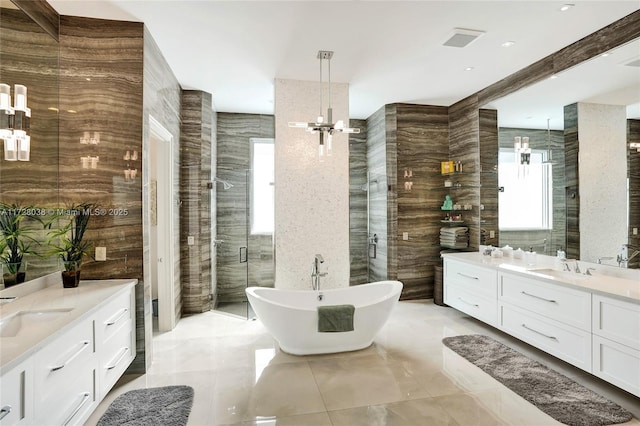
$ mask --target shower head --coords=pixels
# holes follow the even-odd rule
[[[223,184],[223,188],[224,190],[228,190],[234,186],[234,185],[227,181],[217,177],[214,177],[213,181],[216,182],[221,183]]]

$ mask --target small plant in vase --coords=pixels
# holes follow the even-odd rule
[[[39,243],[37,240],[31,236],[34,230],[24,225],[23,221],[29,218],[34,219],[41,223],[43,221],[35,214],[40,210],[32,206],[20,206],[16,204],[0,204],[0,261],[2,264],[2,270],[4,286],[7,287],[24,282],[26,277],[26,262],[23,262],[24,255],[31,254],[38,254],[31,248]]]
[[[90,250],[92,243],[84,240],[84,237],[91,215],[96,210],[96,204],[82,203],[70,207],[55,218],[60,222],[67,222],[58,228],[50,231],[48,244],[53,248],[54,253],[61,259],[64,268],[62,272],[63,287],[68,288],[77,287],[79,283],[82,263],[85,256],[91,257]]]

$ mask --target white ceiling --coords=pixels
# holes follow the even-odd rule
[[[640,1],[436,1],[299,1],[77,0],[47,0],[60,14],[144,22],[158,45],[183,88],[203,90],[213,94],[214,107],[217,111],[273,114],[274,78],[319,81],[317,50],[333,50],[331,81],[350,83],[350,118],[367,118],[384,104],[401,102],[448,106],[534,62],[639,9]],[[597,84],[582,77],[579,83],[564,84],[562,79],[547,93],[528,93],[527,100],[539,103],[553,92],[555,102],[566,104],[593,98],[599,94],[592,90],[580,94],[580,88],[591,89]],[[485,31],[484,35],[463,49],[442,46],[455,27]],[[640,88],[640,67],[632,77],[634,88]],[[566,12],[558,11],[564,3],[576,4]],[[517,42],[511,48],[500,47],[505,40]],[[607,79],[599,74],[597,83]],[[501,124],[516,126],[515,121]],[[611,85],[606,90],[619,90]],[[640,90],[635,101],[640,103]]]

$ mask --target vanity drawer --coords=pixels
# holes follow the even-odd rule
[[[467,291],[466,287],[455,284],[450,284],[445,287],[445,295],[444,302],[448,305],[488,324],[493,326],[497,326],[497,302],[495,297],[489,298],[474,292]]]
[[[499,328],[507,333],[578,367],[591,373],[591,358],[592,354],[591,333],[554,320],[549,319],[517,307],[500,303]]]
[[[0,414],[0,426],[26,425],[32,423],[33,408],[32,407],[33,399],[32,374],[32,359],[29,358],[0,377],[0,408],[2,411]]]
[[[499,273],[498,297],[500,301],[518,306],[557,321],[563,322],[586,331],[591,331],[591,297],[590,293],[526,278],[521,276],[504,273]]]
[[[76,377],[70,377],[67,383],[45,398],[36,400],[36,408],[35,425],[82,425],[87,419],[98,404],[94,390],[94,383],[93,370],[91,374],[87,374]]]
[[[104,307],[100,309],[96,316],[96,341],[102,343],[110,339],[112,335],[118,332],[122,325],[126,323],[130,323],[133,319],[134,311],[133,306],[133,292],[129,290],[118,296]]]
[[[100,351],[100,357],[98,373],[99,377],[100,394],[104,397],[124,372],[133,360],[135,355],[135,349],[132,322],[130,321],[122,325],[116,334],[112,335],[108,341],[104,342]]]
[[[640,305],[612,298],[594,294],[593,297],[593,333],[597,335],[619,343],[640,351]]]
[[[497,273],[494,269],[482,267],[449,259],[445,259],[444,264],[444,280],[445,284],[456,284],[461,286],[480,295],[490,298],[496,298],[497,294]]]
[[[46,346],[37,353],[34,358],[34,388],[38,390],[40,398],[45,398],[51,393],[59,392],[73,378],[83,375],[90,375],[95,361],[94,351],[93,330],[93,321],[84,320],[51,343]]]
[[[640,351],[604,338],[594,335],[593,338],[593,374],[637,396],[640,396]]]

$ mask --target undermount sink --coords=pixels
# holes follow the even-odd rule
[[[0,321],[0,337],[14,337],[21,331],[32,327],[36,327],[54,320],[66,314],[72,310],[71,308],[63,308],[59,309],[43,310],[22,311],[1,320]]]
[[[555,279],[566,280],[581,280],[588,279],[590,276],[579,273],[568,271],[559,271],[555,269],[547,268],[542,269],[538,269],[532,270],[530,272],[544,276],[550,277]]]

